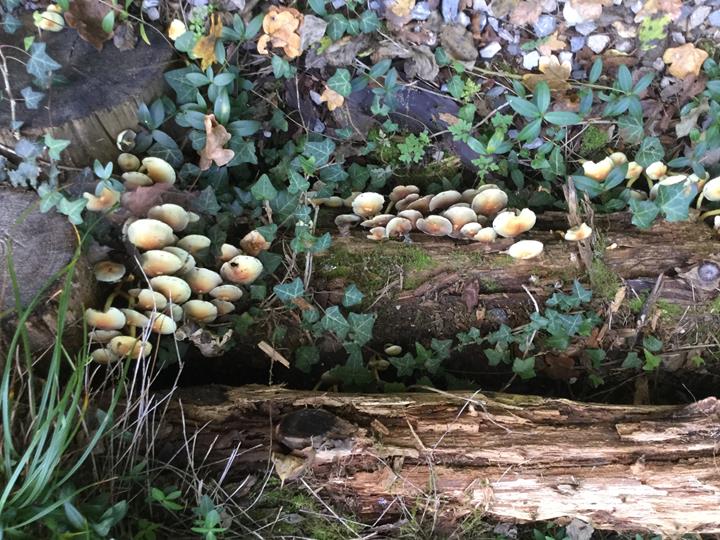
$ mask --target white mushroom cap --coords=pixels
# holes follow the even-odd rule
[[[624,164],[628,162],[628,159],[626,155],[622,152],[616,152],[612,153],[608,156],[615,166],[619,166]]]
[[[344,206],[344,199],[338,196],[331,196],[331,197],[320,199],[315,199],[315,201],[322,201],[318,203],[330,208],[340,208]]]
[[[174,184],[176,179],[176,173],[170,164],[166,161],[160,158],[154,157],[147,157],[142,160],[143,167],[146,171],[146,174],[156,183]]]
[[[513,244],[506,252],[513,258],[526,260],[527,259],[531,259],[540,255],[543,251],[544,247],[542,242],[534,240],[522,240]]]
[[[179,205],[168,203],[167,204],[157,205],[150,208],[147,214],[148,218],[156,219],[169,225],[175,232],[179,232],[185,229],[189,223],[189,219],[187,211]]]
[[[190,297],[192,293],[191,289],[187,282],[175,276],[158,276],[150,279],[150,284],[153,290],[160,292],[164,296],[173,303],[177,304],[181,304],[187,301]]]
[[[260,253],[269,249],[271,245],[259,231],[253,230],[246,234],[240,242],[240,246],[243,251],[249,255],[256,257]]]
[[[114,262],[109,260],[107,260],[96,263],[93,267],[94,274],[97,281],[108,283],[117,283],[123,278],[126,272],[126,268],[123,264]]]
[[[227,243],[223,243],[220,249],[220,255],[219,259],[223,262],[227,262],[234,257],[242,254],[242,251],[236,247]]]
[[[263,266],[260,260],[254,257],[245,255],[239,255],[222,265],[220,272],[223,278],[233,283],[248,285],[252,283],[259,277],[263,270]]]
[[[181,306],[186,317],[192,319],[205,323],[209,323],[215,320],[218,315],[218,309],[213,303],[201,300],[190,300]]]
[[[580,241],[584,240],[588,238],[592,235],[592,228],[583,222],[579,226],[573,227],[567,231],[564,236],[564,239],[568,241]]]
[[[355,214],[339,214],[334,220],[335,225],[339,227],[347,227],[354,226],[361,222],[362,218]]]
[[[92,351],[90,355],[93,361],[101,365],[105,365],[116,362],[120,359],[117,355],[110,350],[106,348],[100,348]]]
[[[706,182],[703,188],[702,194],[704,198],[710,201],[714,202],[720,200],[720,175]]]
[[[412,230],[413,226],[411,221],[402,217],[396,217],[389,221],[385,228],[385,233],[388,238],[398,238],[406,236]]]
[[[455,190],[447,190],[439,193],[432,197],[429,203],[429,210],[432,212],[445,209],[461,201],[462,199],[462,194]]]
[[[111,307],[105,311],[96,310],[91,308],[85,310],[85,319],[88,327],[103,330],[121,330],[126,324],[126,317],[118,308]]]
[[[414,194],[419,194],[420,191],[418,187],[414,185],[399,185],[394,187],[389,196],[389,199],[394,202],[397,202],[405,198],[409,195]]]
[[[396,216],[392,214],[379,214],[370,219],[361,222],[360,226],[367,228],[371,228],[380,226],[384,227]]]
[[[150,315],[151,324],[151,328],[153,332],[163,335],[173,334],[177,328],[176,322],[171,317],[161,313],[154,313]]]
[[[493,227],[484,227],[479,231],[478,231],[472,239],[476,241],[486,243],[490,243],[494,242],[497,238],[497,233]]]
[[[234,302],[240,299],[243,295],[243,291],[238,287],[234,285],[228,284],[223,284],[225,285],[220,285],[212,289],[209,293],[212,297],[216,299],[230,302]]]
[[[174,241],[173,229],[168,225],[160,221],[152,219],[138,219],[130,224],[127,230],[127,236],[129,241],[138,248],[146,250],[160,249],[172,244]]]
[[[475,213],[490,217],[495,215],[506,207],[508,202],[508,197],[505,192],[497,188],[491,188],[479,191],[472,201],[472,208]]]
[[[215,271],[205,268],[195,268],[183,276],[193,292],[197,294],[206,294],[222,283],[222,277]]]
[[[407,219],[412,223],[415,228],[417,220],[422,218],[423,214],[416,210],[408,210],[410,209],[398,212],[397,217],[401,217]]]
[[[228,301],[218,299],[214,299],[210,302],[217,308],[218,316],[223,316],[233,312],[235,309],[235,305]]]
[[[120,201],[120,193],[107,187],[103,187],[99,196],[94,196],[96,195],[87,192],[83,193],[83,197],[88,200],[86,208],[91,211],[98,212],[110,209]]]
[[[468,207],[454,206],[445,211],[442,215],[450,221],[453,229],[451,235],[458,235],[463,226],[469,223],[477,223],[477,216],[474,210]]]
[[[584,175],[597,181],[601,182],[605,180],[612,170],[615,165],[609,157],[607,157],[597,163],[590,161],[583,162]]]
[[[60,32],[65,26],[65,22],[64,18],[61,14],[50,9],[49,8],[40,14],[39,19],[34,24],[41,30],[53,32]]]
[[[421,198],[419,194],[414,193],[408,195],[404,198],[400,200],[395,203],[395,207],[398,211],[402,211],[407,209],[411,203],[417,201]],[[428,196],[428,202],[432,196]]]
[[[377,214],[382,210],[385,200],[383,195],[372,192],[365,192],[357,196],[352,203],[353,212],[358,215],[365,218],[369,218]]]
[[[174,254],[163,249],[164,250],[150,250],[140,255],[140,263],[144,273],[149,277],[153,277],[161,275],[170,275],[179,271],[183,267],[183,262]]]
[[[159,292],[148,289],[129,289],[129,293],[131,297],[135,298],[135,302],[134,305],[139,308],[145,310],[156,310],[161,311],[167,304],[167,300],[165,296]]]
[[[654,184],[650,190],[649,195],[650,200],[654,200],[657,196],[660,186],[667,186],[682,183],[687,183],[687,175],[682,174],[662,178],[658,183]]]
[[[471,239],[483,228],[482,224],[475,222],[471,222],[462,226],[459,232],[461,237],[467,239]]]
[[[181,306],[176,304],[169,304],[163,311],[162,313],[172,318],[176,322],[182,321],[184,313]]]
[[[131,188],[144,187],[149,186],[153,184],[152,180],[150,177],[143,173],[135,171],[129,171],[122,174],[121,177],[123,178],[124,184],[127,188]]]
[[[104,344],[109,342],[113,338],[122,334],[119,330],[101,330],[97,329],[92,331],[88,333],[89,342],[92,343]]]
[[[412,210],[416,210],[424,214],[428,214],[430,211],[430,203],[433,199],[433,195],[428,195],[421,197],[402,208],[399,202],[396,206],[398,210],[403,210],[407,209]]]
[[[502,212],[495,217],[492,226],[499,235],[505,237],[515,237],[529,230],[535,225],[536,219],[536,215],[532,210],[525,208],[517,215],[511,211]]]
[[[628,164],[628,169],[625,178],[629,180],[635,180],[640,177],[644,167],[633,161]]]
[[[453,225],[451,221],[444,217],[435,215],[432,215],[425,218],[417,220],[416,225],[419,231],[432,236],[445,236],[451,234],[453,231]]]
[[[162,249],[167,252],[173,255],[178,258],[181,262],[182,266],[177,270],[177,273],[182,275],[190,271],[195,268],[196,262],[193,256],[185,250],[179,247],[175,246],[169,246]]]
[[[189,222],[190,223],[195,223],[199,221],[201,216],[196,213],[191,211],[187,211]]]
[[[132,326],[142,328],[149,324],[149,319],[143,314],[133,309],[127,308],[122,308],[121,310],[126,318],[126,326]]]
[[[661,178],[666,174],[667,170],[667,165],[666,165],[660,161],[657,161],[650,164],[645,170],[646,176],[652,180],[657,180]]]
[[[137,337],[127,336],[118,336],[111,340],[107,348],[119,357],[124,357],[137,358],[146,356],[150,354],[152,350],[152,344]]]
[[[194,255],[198,254],[201,251],[210,247],[211,243],[211,239],[203,235],[195,234],[185,236],[178,241],[176,245]]]
[[[471,204],[476,195],[479,193],[479,190],[474,188],[469,188],[471,189],[467,189],[462,192],[462,201]]]
[[[368,231],[370,233],[366,237],[371,240],[380,241],[386,238],[386,232],[385,227],[381,226],[377,226],[379,227],[374,227]]]
[[[130,172],[139,170],[140,165],[140,161],[138,157],[132,154],[128,153],[121,153],[117,159],[117,163],[121,170],[125,172]]]

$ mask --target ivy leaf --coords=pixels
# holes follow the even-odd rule
[[[333,14],[326,19],[328,23],[327,30],[327,35],[332,41],[336,41],[340,39],[344,34],[346,30],[348,25],[347,20],[343,15],[339,14]]]
[[[67,216],[71,223],[78,225],[83,223],[82,212],[86,206],[87,200],[85,199],[69,200],[63,197],[62,196],[57,205],[58,211]]]
[[[33,76],[44,86],[49,86],[52,72],[61,68],[61,65],[49,56],[46,52],[46,43],[40,42],[32,43],[30,50],[30,57],[26,64],[26,69],[27,73]]]
[[[361,386],[369,384],[373,379],[372,374],[364,363],[361,350],[359,346],[352,344],[346,344],[345,347],[349,354],[348,359],[344,365],[334,368],[331,373],[345,384],[351,386]]]
[[[373,328],[377,315],[375,314],[360,314],[351,312],[348,317],[350,329],[351,330],[353,342],[360,346],[364,345],[372,339]]]
[[[335,144],[330,138],[324,138],[319,141],[309,141],[305,143],[303,153],[306,157],[315,159],[315,166],[320,167],[328,163],[330,157],[335,149]]]
[[[365,34],[371,33],[375,31],[379,28],[380,24],[379,18],[375,12],[371,9],[367,9],[360,15],[359,22],[360,31]]]
[[[589,302],[592,298],[592,292],[584,288],[580,282],[576,279],[574,279],[572,287],[572,292],[573,296],[577,297],[580,303],[585,303]]]
[[[657,338],[650,335],[643,338],[643,347],[648,350],[652,352],[659,352],[662,348],[662,341]]]
[[[281,284],[274,286],[273,290],[279,300],[286,304],[290,303],[295,299],[301,297],[305,291],[302,280],[297,276],[294,280],[288,283]]]
[[[667,221],[672,222],[688,220],[689,215],[689,208],[693,200],[697,194],[697,186],[694,182],[688,185],[681,183],[669,185],[660,185],[658,191],[656,202]]]
[[[278,192],[275,188],[267,175],[264,173],[252,187],[250,191],[257,201],[262,201],[266,200],[269,201],[274,199],[278,196]]]
[[[454,98],[459,99],[462,97],[464,89],[464,83],[460,76],[455,75],[447,82],[447,87],[448,91]]]
[[[197,93],[196,87],[187,79],[187,75],[193,73],[198,73],[199,71],[195,66],[183,68],[169,71],[164,74],[164,78],[168,84],[176,93],[176,102],[181,105],[195,101]]]
[[[33,110],[37,109],[41,101],[45,95],[44,93],[35,91],[30,87],[28,86],[23,88],[20,92],[24,100],[24,104],[27,109]]]
[[[350,325],[340,311],[338,306],[331,306],[326,311],[320,322],[321,325],[324,330],[332,332],[341,340],[345,339],[350,330]]]
[[[665,152],[661,142],[657,137],[648,137],[643,140],[639,149],[635,156],[635,161],[644,168],[657,161],[661,161],[665,157]]]
[[[534,370],[535,363],[535,359],[533,356],[524,359],[518,358],[514,359],[512,368],[513,372],[517,374],[524,380],[533,378],[537,375]]]
[[[633,214],[632,221],[631,219],[632,224],[640,228],[649,228],[660,212],[660,209],[655,202],[647,200],[641,201],[634,199],[630,199],[629,204],[631,210]]]
[[[350,72],[346,68],[341,68],[336,70],[332,77],[329,78],[326,83],[329,88],[344,97],[348,97],[352,91]]]
[[[310,373],[312,366],[318,363],[320,359],[318,348],[314,346],[309,346],[300,346],[295,352],[295,359],[294,366],[301,371],[305,373]]]
[[[650,351],[646,349],[643,350],[645,359],[645,363],[642,367],[644,371],[652,371],[656,369],[660,364],[663,358],[654,354]]]
[[[273,55],[271,63],[273,70],[274,77],[278,79],[283,78],[289,79],[295,76],[296,68],[290,64],[287,60],[277,55]]]
[[[210,186],[207,186],[194,198],[192,203],[193,209],[200,213],[210,215],[216,215],[221,209],[216,197],[214,189]]]
[[[364,298],[364,294],[359,290],[355,284],[352,284],[346,288],[344,292],[342,303],[344,307],[351,307],[360,304]]]
[[[628,353],[626,357],[621,366],[624,369],[636,369],[641,367],[642,363],[639,358],[638,353],[633,351]]]
[[[416,366],[416,362],[414,358],[410,353],[407,353],[401,357],[391,357],[389,360],[391,364],[395,367],[397,371],[397,375],[400,377],[406,377],[412,376]]]
[[[70,144],[70,140],[61,139],[57,139],[53,138],[50,134],[46,134],[44,138],[44,144],[48,149],[48,153],[51,159],[56,160],[60,160],[60,153]]]

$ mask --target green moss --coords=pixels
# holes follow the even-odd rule
[[[592,287],[593,292],[596,297],[607,300],[613,300],[621,284],[621,278],[614,272],[599,258],[595,258],[592,263],[589,273],[589,277]]]
[[[590,125],[583,133],[582,139],[579,152],[582,157],[588,158],[606,146],[609,139],[606,131],[595,126]]]
[[[630,310],[633,314],[638,314],[641,312],[646,300],[647,295],[644,293],[636,297],[631,298],[628,302],[628,306]]]
[[[675,320],[681,317],[685,310],[680,306],[671,303],[665,300],[659,299],[656,303],[656,307],[660,310],[661,318]]]

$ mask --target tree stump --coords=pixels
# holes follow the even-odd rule
[[[449,529],[461,518],[478,513],[502,522],[525,522],[578,518],[597,528],[624,532],[649,531],[675,536],[685,533],[720,534],[720,475],[716,464],[720,403],[715,397],[684,406],[615,406],[503,394],[426,392],[391,395],[358,395],[292,391],[274,387],[210,387],[183,388],[173,399],[155,440],[160,459],[183,460],[190,457],[230,473],[226,480],[265,470],[271,459],[289,482],[299,477],[325,497],[347,504],[364,522],[389,521],[414,510],[435,513],[439,527]]]
[[[79,37],[75,30],[67,29],[58,33],[44,32],[43,39],[47,46],[47,53],[63,67],[56,73],[68,80],[66,84],[52,86],[37,110],[29,110],[18,101],[17,119],[23,121],[22,134],[29,138],[40,137],[47,133],[56,138],[68,139],[72,143],[63,153],[64,163],[78,167],[90,166],[96,158],[104,163],[115,159],[118,153],[115,138],[123,130],[137,126],[137,109],[141,102],[149,102],[162,95],[166,87],[163,74],[175,60],[174,50],[159,33],[148,28],[148,36],[152,45],[148,46],[140,40],[133,50],[121,51],[108,41],[100,52]],[[10,108],[7,99],[0,103],[0,144],[12,148],[16,144],[10,129]],[[24,71],[24,66],[16,62],[9,62],[14,95],[20,98],[20,90],[30,84],[31,77]],[[31,23],[27,22],[27,32],[19,31],[12,35],[4,34],[10,44],[22,48],[22,40],[26,33],[35,33]]]

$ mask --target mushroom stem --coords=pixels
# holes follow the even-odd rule
[[[702,191],[700,191],[696,204],[696,209],[700,210],[702,202],[704,198],[704,192]]]
[[[388,205],[384,211],[383,214],[389,214],[390,212],[393,208],[395,204],[395,201],[391,200],[390,201]]]
[[[133,325],[128,327],[128,333],[130,337],[136,337],[136,326]]]
[[[714,209],[716,210],[711,210],[704,213],[700,215],[699,219],[702,221],[709,217],[714,217],[712,216],[720,215],[720,209]]]
[[[103,308],[103,311],[107,311],[112,305],[115,299],[119,293],[121,291],[117,290],[116,290],[109,294],[107,298]]]
[[[628,180],[626,184],[626,188],[631,188],[632,186],[639,177],[640,176],[638,176]]]

